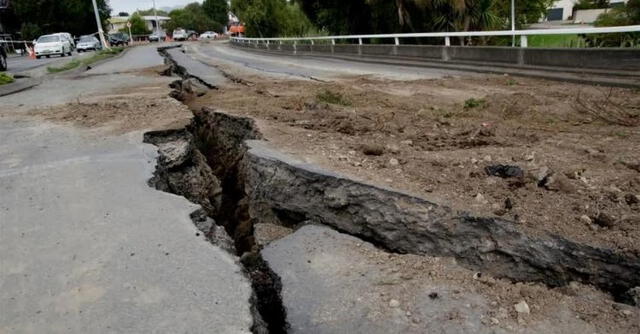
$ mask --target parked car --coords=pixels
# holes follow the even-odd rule
[[[76,49],[76,44],[74,39],[71,34],[67,33],[57,33],[52,35],[58,35],[67,40],[68,40],[71,46],[71,49],[72,51]]]
[[[7,56],[6,52],[4,48],[4,45],[0,43],[0,71],[6,71],[7,69]]]
[[[58,55],[62,57],[66,55],[70,56],[72,52],[72,48],[69,40],[66,38],[58,34],[53,34],[51,35],[44,35],[38,38],[35,44],[35,53],[37,58],[40,58],[44,56],[48,58],[52,55]]]
[[[97,38],[91,35],[86,35],[88,36],[81,36],[79,40],[76,48],[78,52],[81,52],[93,50],[93,51],[98,50],[102,48],[101,43]]]
[[[127,34],[123,33],[113,33],[115,34],[110,34],[108,37],[108,41],[110,45],[115,46],[123,46],[128,45],[129,41],[129,37]]]
[[[176,41],[184,41],[188,38],[188,34],[187,33],[184,29],[180,28],[173,30],[173,39]]]
[[[214,39],[218,38],[219,35],[215,32],[211,31],[207,31],[205,32],[199,36],[199,39],[202,40],[210,39]]]
[[[152,42],[158,42],[162,41],[166,38],[166,34],[162,31],[155,31],[150,35],[149,36],[149,41]]]
[[[189,40],[197,40],[198,36],[198,33],[196,31],[192,30],[187,30],[186,32],[188,41]]]

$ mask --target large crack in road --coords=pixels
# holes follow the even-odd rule
[[[195,112],[191,124],[183,129],[147,133],[144,140],[159,147],[158,167],[149,184],[158,189],[180,195],[202,206],[203,212],[194,214],[194,222],[212,242],[237,254],[251,280],[255,295],[253,302],[255,313],[254,333],[281,333],[289,330],[281,293],[282,281],[262,257],[263,244],[257,241],[257,226],[274,225],[293,230],[311,224],[320,224],[366,241],[387,252],[397,254],[416,254],[455,258],[463,267],[516,282],[539,282],[551,287],[566,286],[573,282],[593,285],[613,296],[619,302],[634,304],[640,280],[640,258],[579,244],[554,235],[530,236],[518,230],[512,222],[496,218],[480,217],[464,212],[458,212],[417,197],[358,182],[293,160],[268,147],[252,119],[233,116],[207,108]],[[184,81],[194,77],[183,67],[179,66],[164,49],[160,52]],[[191,93],[182,90],[183,85],[174,85],[173,97]]]

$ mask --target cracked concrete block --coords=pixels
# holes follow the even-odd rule
[[[512,282],[486,278],[474,280],[472,271],[461,268],[451,259],[387,253],[361,240],[320,225],[305,225],[290,235],[267,245],[260,254],[275,273],[279,275],[282,283],[281,295],[291,333],[506,333],[514,331],[524,333],[598,332],[597,326],[582,319],[566,305],[548,305],[549,292],[543,287],[530,288],[536,292],[529,294],[528,300],[536,306],[527,318],[510,311],[513,299],[521,299],[521,293]],[[567,303],[578,303],[569,297],[556,295]],[[634,327],[628,320],[622,327],[622,332]],[[598,310],[599,304],[585,306]],[[537,305],[546,305],[543,310]]]

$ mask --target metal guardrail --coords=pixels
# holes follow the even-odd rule
[[[331,41],[331,44],[335,44],[336,40],[358,40],[358,44],[363,45],[363,39],[369,39],[373,38],[382,39],[394,39],[395,45],[400,45],[400,39],[405,38],[422,38],[427,37],[444,38],[445,46],[451,46],[450,37],[469,37],[492,36],[520,36],[520,47],[528,47],[527,36],[542,35],[557,35],[590,34],[623,33],[640,32],[640,25],[631,25],[629,26],[578,28],[544,29],[514,30],[487,31],[451,32],[404,33],[390,34],[345,35],[339,36],[296,37],[270,38],[257,38],[231,37],[232,41],[247,43],[264,43],[277,42],[281,43],[287,41],[295,42],[307,41],[313,44],[317,40]]]

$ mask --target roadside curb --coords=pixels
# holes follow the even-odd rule
[[[0,97],[9,95],[23,91],[32,88],[41,84],[42,80],[41,79],[27,78],[29,79],[19,80],[10,84],[0,86]]]
[[[72,77],[80,75],[85,72],[95,67],[108,62],[114,60],[118,59],[124,56],[132,47],[126,47],[122,52],[115,56],[100,60],[93,63],[89,65],[82,65],[70,70],[56,73],[49,74],[49,77],[68,77],[66,76]]]
[[[499,66],[458,63],[445,64],[443,63],[418,60],[397,59],[392,59],[385,57],[370,57],[355,56],[302,52],[297,55],[281,52],[258,49],[248,49],[230,44],[231,48],[257,54],[265,54],[297,58],[301,59],[308,58],[324,58],[373,64],[396,66],[402,66],[420,68],[432,68],[458,71],[463,72],[483,73],[492,74],[505,74],[517,76],[560,81],[572,83],[611,86],[626,88],[636,88],[640,87],[640,80],[635,76],[627,76],[623,77],[613,76],[598,76],[593,73],[587,73],[560,71],[554,71],[544,68],[523,68]]]

